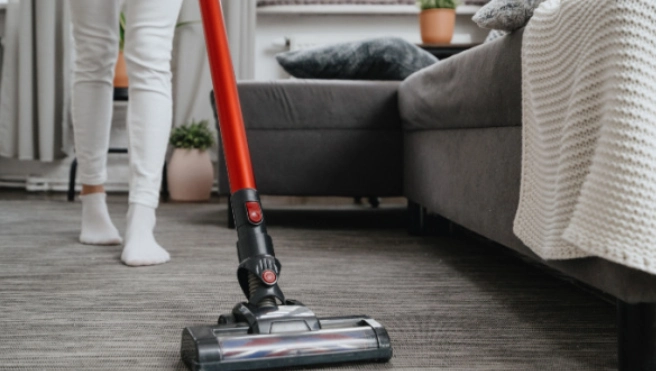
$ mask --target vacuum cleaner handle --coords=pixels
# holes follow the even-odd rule
[[[199,0],[206,43],[215,98],[217,103],[221,134],[231,191],[232,194],[244,188],[255,189],[255,183],[239,99],[237,88],[221,6],[219,0]]]
[[[231,202],[238,238],[237,246],[239,263],[237,274],[240,285],[250,304],[260,307],[276,307],[276,298],[284,304],[285,298],[277,283],[281,265],[275,257],[272,240],[268,235],[258,193],[256,189],[237,87],[233,69],[221,6],[219,0],[199,0],[216,104],[218,108],[220,129],[231,191]]]

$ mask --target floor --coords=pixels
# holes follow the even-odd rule
[[[361,364],[319,368],[327,370],[603,370],[616,369],[616,332],[614,307],[606,301],[534,267],[500,248],[463,237],[410,237],[404,229],[405,213],[398,203],[385,204],[377,210],[348,202],[291,204],[272,200],[264,200],[265,213],[283,271],[279,283],[287,297],[301,300],[320,316],[368,314],[386,326],[393,342],[394,358],[387,364]],[[86,246],[78,243],[80,203],[66,203],[64,194],[28,194],[0,190],[0,370],[185,370],[179,359],[180,329],[193,324],[210,324],[243,298],[236,281],[235,231],[226,228],[226,205],[223,199],[201,204],[163,203],[158,212],[157,238],[170,252],[173,260],[165,265],[135,269],[120,264],[121,246]],[[121,232],[125,230],[126,196],[111,194],[108,198],[111,215]]]

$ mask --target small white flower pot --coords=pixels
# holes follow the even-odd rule
[[[173,152],[170,160],[167,165],[167,177],[170,199],[173,201],[196,202],[207,201],[210,199],[212,187],[214,182],[214,168],[207,150],[189,149],[176,148]]]

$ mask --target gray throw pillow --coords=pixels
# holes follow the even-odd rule
[[[494,30],[491,30],[484,41],[484,43],[487,43],[498,39],[508,34],[508,32],[504,31],[496,30],[492,29]]]
[[[277,62],[291,75],[298,78],[333,79],[370,80],[403,80],[411,74],[438,61],[436,57],[415,45],[400,38],[389,37],[372,39],[356,42],[342,43],[302,50],[281,53],[276,56]]]
[[[525,26],[533,15],[534,10],[545,0],[492,0],[484,6],[476,13],[472,19],[480,27],[490,29],[499,30],[507,32],[512,32]]]

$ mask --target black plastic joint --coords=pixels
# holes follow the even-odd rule
[[[275,257],[272,240],[267,233],[265,219],[261,208],[259,194],[255,189],[242,189],[232,194],[230,200],[236,228],[238,235],[237,249],[240,264],[237,273],[238,279],[243,292],[250,301],[256,303],[260,300],[267,297],[275,297],[284,302],[284,296],[276,284],[281,268],[281,264]],[[249,274],[255,275],[261,283],[260,287],[254,292],[249,281]],[[266,277],[271,277],[273,280],[266,281]],[[270,271],[265,276],[264,271]]]
[[[232,194],[230,200],[236,229],[238,233],[238,245],[239,261],[241,262],[250,257],[258,255],[269,255],[274,256],[273,244],[270,238],[267,234],[265,219],[260,207],[260,222],[254,223],[249,220],[249,213],[247,203],[256,203],[260,205],[260,199],[257,191],[253,189],[242,189]]]

